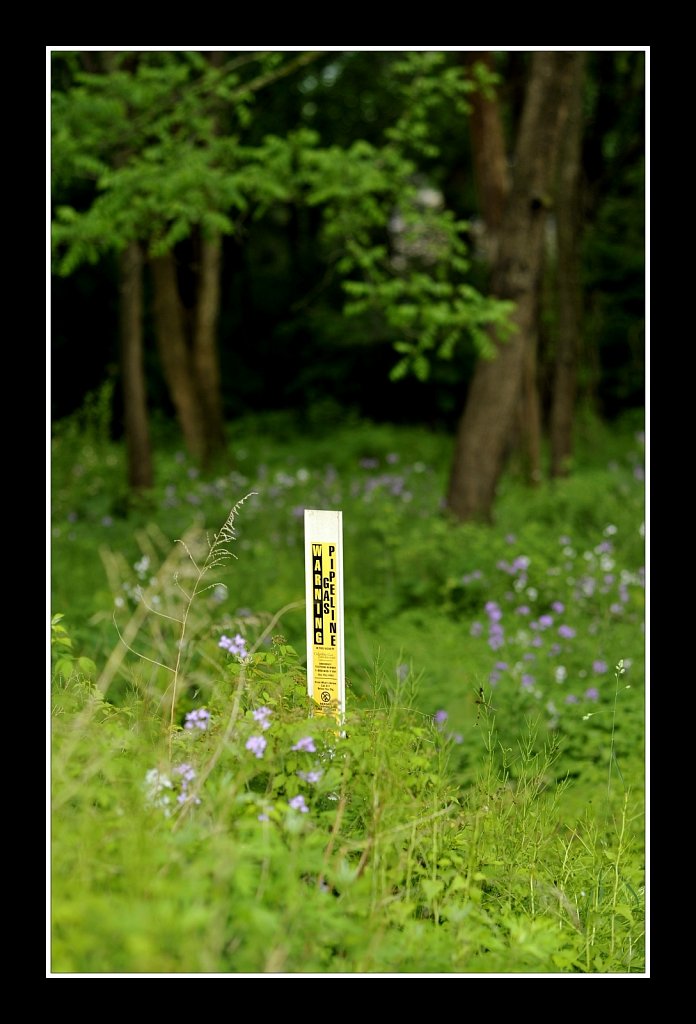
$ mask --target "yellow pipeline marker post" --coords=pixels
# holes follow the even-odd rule
[[[332,716],[342,725],[345,715],[345,676],[342,511],[305,510],[305,549],[308,694],[315,714]]]

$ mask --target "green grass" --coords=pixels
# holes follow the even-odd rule
[[[452,526],[441,513],[452,439],[420,428],[397,428],[358,422],[298,425],[278,414],[236,424],[230,448],[234,463],[203,479],[184,455],[160,440],[156,490],[134,505],[123,490],[123,450],[109,443],[97,419],[60,425],[53,442],[52,568],[54,625],[52,971],[59,973],[644,973],[644,618],[642,450],[635,421],[609,432],[590,419],[583,421],[574,476],[530,492],[511,469],[501,484],[495,526]],[[303,507],[343,509],[348,729],[340,742],[307,712],[305,684]],[[209,579],[221,583],[192,602],[183,645],[177,646],[181,619],[188,558],[174,540],[184,538],[197,559],[238,500],[253,491],[236,518],[235,558]],[[168,816],[145,779],[154,770],[173,784],[158,793],[177,797],[181,762],[191,766],[198,805],[187,797]],[[260,730],[251,713],[263,704],[274,712],[261,759],[244,746]],[[244,664],[218,647],[219,638],[241,632],[256,653]],[[210,729],[183,730],[185,713],[200,706],[211,710]],[[290,750],[299,737],[313,735],[316,755]],[[178,655],[180,687],[172,710],[170,683]],[[497,622],[504,641],[497,651],[488,643]],[[309,769],[324,773],[315,785],[296,775]],[[308,802],[306,815],[288,805],[299,794]]]

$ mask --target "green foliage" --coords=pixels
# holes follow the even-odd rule
[[[73,643],[66,629],[61,623],[64,615],[56,612],[51,619],[51,650],[53,665],[53,670],[57,677],[68,678],[77,672],[87,676],[94,676],[97,671],[95,663],[89,658],[85,656],[80,656],[76,658],[73,654]]]
[[[357,423],[302,436],[281,416],[248,422],[234,472],[202,478],[181,453],[171,452],[151,504],[105,514],[122,455],[99,437],[99,428],[56,430],[54,457],[54,605],[69,612],[53,622],[56,659],[89,650],[98,672],[56,669],[52,694],[54,835],[53,866],[53,970],[57,972],[212,973],[639,973],[644,970],[642,567],[642,489],[634,474],[642,455],[634,424],[608,434],[588,421],[580,446],[578,476],[532,494],[506,477],[496,527],[453,527],[436,509],[450,441],[433,433]],[[307,717],[300,506],[344,509],[347,643],[348,719],[345,738],[336,738],[332,723]],[[513,626],[515,605],[524,599],[538,619],[559,598],[577,635],[565,641],[561,662],[540,656],[534,688],[524,689],[516,665],[531,648]],[[233,563],[218,566],[190,608],[183,645],[178,642],[193,566],[178,536],[199,564],[209,547],[203,524],[224,521],[236,496],[255,489],[238,518]],[[496,653],[470,631],[492,601],[502,609],[507,645]],[[615,575],[628,589],[621,616],[609,610],[617,595],[601,592],[602,573]],[[221,636],[242,634],[253,654],[243,661],[218,647]],[[529,558],[523,592],[498,563]],[[171,671],[181,652],[179,697],[170,729]],[[185,728],[188,713],[208,709],[208,729]],[[498,657],[511,665],[494,686],[488,679]],[[254,735],[267,740],[261,758],[245,745]],[[305,736],[313,736],[316,752],[291,749]],[[601,657],[610,671],[592,676],[592,663]],[[623,658],[625,673],[612,681],[610,668]],[[590,682],[599,689],[599,700],[582,698]],[[592,574],[600,581],[590,594],[582,582]],[[253,715],[269,708],[268,730]],[[560,662],[567,672],[562,683],[553,674]],[[196,775],[184,786],[181,764]],[[323,772],[314,783],[296,773]],[[129,647],[117,642],[113,617]],[[306,813],[288,803],[301,795]]]
[[[433,359],[451,359],[456,346],[468,339],[482,355],[495,354],[486,328],[494,327],[501,341],[509,330],[510,304],[483,297],[467,279],[469,264],[464,236],[468,226],[445,208],[442,193],[431,188],[415,160],[437,155],[432,118],[444,108],[464,116],[473,82],[441,53],[405,54],[392,68],[402,113],[377,146],[361,138],[345,146],[324,144],[317,133],[301,125],[287,127],[283,135],[266,134],[254,141],[252,101],[255,90],[273,82],[280,55],[249,55],[248,61],[273,62],[257,77],[244,79],[236,58],[215,66],[198,53],[105,54],[102,73],[75,72],[69,89],[54,89],[52,119],[56,205],[52,236],[56,272],[64,277],[137,239],[145,244],[152,258],[164,254],[199,229],[205,234],[236,235],[277,206],[321,208],[321,240],[329,267],[345,282],[347,315],[380,319],[400,358],[393,371],[394,380],[412,372],[420,381],[428,378]],[[62,202],[60,196],[84,181],[88,189],[82,207]]]
[[[393,690],[388,700],[352,709],[346,738],[337,739],[331,722],[306,719],[304,686],[292,671],[295,652],[279,638],[270,657],[218,669],[209,729],[177,732],[171,762],[166,756],[166,727],[157,704],[134,694],[117,709],[77,683],[57,690],[54,699],[53,972],[479,973],[640,971],[642,964],[640,876],[625,821],[617,837],[611,823],[562,826],[551,772],[553,751],[540,758],[530,741],[496,770],[491,733],[482,749],[480,782],[467,793],[457,786],[449,766],[451,747],[436,727],[409,706],[408,686]],[[263,703],[269,724],[262,758],[245,745],[262,730],[252,714]],[[292,752],[299,738],[312,735],[315,752]],[[318,782],[304,781],[309,769],[318,773]]]

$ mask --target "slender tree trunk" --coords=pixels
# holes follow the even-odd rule
[[[217,329],[220,301],[220,282],[222,243],[220,235],[210,238],[201,237],[200,263],[193,344],[193,363],[204,422],[206,449],[206,459],[225,448],[225,434],[221,395],[219,360],[217,342]]]
[[[539,334],[538,329],[531,333],[525,352],[519,406],[519,442],[523,454],[526,482],[537,487],[542,478],[541,463],[541,442],[542,436],[541,413],[541,404],[538,381],[538,350]],[[537,311],[541,305],[539,297],[537,300]]]
[[[197,391],[195,373],[187,343],[173,254],[169,252],[151,261],[151,266],[154,289],[154,312],[157,342],[165,378],[182,430],[186,447],[194,458],[204,460],[207,455],[203,416]]]
[[[505,451],[514,422],[528,350],[533,346],[537,323],[539,283],[543,263],[544,227],[561,135],[568,112],[568,95],[576,55],[565,52],[536,51],[533,56],[516,149],[511,191],[501,226],[498,253],[492,277],[492,293],[500,298],[514,300],[516,304],[513,320],[516,330],[510,339],[497,346],[497,357],[492,360],[478,360],[459,428],[447,499],[447,507],[458,520],[490,519],[497,483],[502,471]]]
[[[474,175],[479,202],[486,228],[486,241],[493,263],[497,247],[497,234],[501,226],[510,190],[510,178],[499,103],[497,95],[487,96],[478,88],[470,98],[471,109],[469,121],[473,155]],[[470,68],[477,64],[482,64],[490,71],[494,70],[494,53],[472,51],[465,54],[464,59],[466,66]]]
[[[559,173],[557,202],[558,252],[558,333],[550,424],[551,446],[551,475],[555,477],[568,475],[573,452],[573,426],[577,386],[577,370],[581,333],[582,305],[581,278],[581,251],[582,229],[581,199],[582,99],[585,54],[578,54],[570,101],[569,116],[562,146]]]
[[[147,489],[153,486],[153,469],[146,396],[146,387],[143,363],[143,260],[141,247],[134,242],[129,244],[120,256],[120,340],[124,417],[129,487],[135,490]]]

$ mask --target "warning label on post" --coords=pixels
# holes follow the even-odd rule
[[[337,545],[326,542],[311,542],[312,572],[313,638],[312,647],[313,683],[313,699],[316,713],[338,717],[340,712],[339,703],[339,602],[340,584]]]

